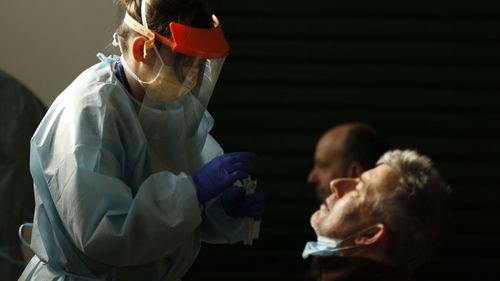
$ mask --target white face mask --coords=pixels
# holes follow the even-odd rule
[[[357,244],[342,246],[341,245],[343,242],[353,238],[357,235],[365,231],[374,227],[375,226],[370,226],[354,233],[350,235],[343,239],[339,239],[331,238],[320,236],[317,237],[317,241],[311,241],[307,242],[303,251],[302,256],[305,259],[312,255],[313,256],[340,256],[341,251],[345,250],[350,249],[361,247],[361,245],[355,245]]]
[[[159,69],[153,79],[149,81],[145,81],[139,78],[131,69],[123,58],[123,55],[121,58],[121,62],[124,68],[135,80],[139,82],[145,91],[147,96],[152,100],[163,101],[175,101],[184,96],[190,93],[192,89],[196,86],[199,68],[194,66],[183,67],[183,71],[185,77],[183,82],[179,81],[178,77],[171,67],[166,65],[155,46],[154,50],[158,58],[160,65]]]

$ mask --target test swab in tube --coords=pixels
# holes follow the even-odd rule
[[[244,218],[245,228],[245,232],[244,245],[252,245],[253,239],[253,234],[254,218],[252,217],[246,217]],[[249,196],[253,194],[257,185],[257,181],[256,180],[252,180],[251,177],[247,177],[249,178],[243,179],[243,185],[245,189],[246,195],[247,196]]]

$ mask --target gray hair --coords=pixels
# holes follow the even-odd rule
[[[448,200],[450,188],[442,179],[429,158],[411,150],[393,150],[387,152],[380,157],[377,164],[385,164],[396,170],[399,174],[399,184],[393,193],[380,197],[375,204],[373,211],[375,218],[380,219],[388,227],[390,235],[387,256],[403,266],[414,269],[430,259],[437,249],[445,230],[448,217]]]

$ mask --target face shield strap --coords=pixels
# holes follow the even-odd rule
[[[195,28],[173,22],[170,22],[169,26],[172,37],[171,39],[150,30],[147,23],[146,10],[147,0],[144,0],[141,5],[141,14],[142,24],[138,22],[127,13],[123,21],[132,29],[148,39],[144,46],[144,55],[146,54],[146,50],[155,47],[154,43],[157,38],[162,43],[170,47],[172,51],[195,57],[200,57],[206,59],[211,59],[222,58],[228,55],[229,46],[225,38],[217,17],[212,14],[213,28]]]
[[[141,3],[141,14],[142,24],[148,31],[149,29],[146,16],[146,7],[148,0],[143,0]]]
[[[143,53],[144,57],[146,56],[147,52],[147,50],[152,48],[156,45],[154,45],[155,39],[155,33],[145,27],[139,23],[134,19],[127,13],[125,15],[124,22],[132,29],[138,33],[146,37],[148,39],[147,40],[144,45],[144,49]]]

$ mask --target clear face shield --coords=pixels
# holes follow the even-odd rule
[[[184,171],[189,173],[200,168],[201,164],[200,155],[206,136],[212,125],[211,119],[207,120],[205,112],[229,48],[219,24],[217,18],[213,15],[213,28],[195,28],[173,22],[169,24],[171,35],[170,39],[148,29],[144,11],[147,1],[142,2],[143,25],[126,14],[124,21],[130,28],[147,38],[144,47],[144,52],[149,60],[149,69],[141,73],[133,73],[122,57],[122,63],[126,71],[140,83],[144,90],[144,96],[138,114],[140,122],[150,147],[152,158],[158,158],[156,162],[162,165],[161,169],[167,169],[174,172]]]
[[[206,107],[209,101],[222,67],[229,48],[219,24],[217,18],[213,15],[213,28],[195,28],[172,22],[169,24],[171,39],[150,30],[136,21],[127,14],[124,21],[129,27],[149,39],[144,43],[144,53],[150,55],[155,62],[153,67],[146,73],[141,73],[141,77],[131,71],[125,62],[124,67],[134,78],[140,82],[145,91],[145,103],[151,103],[174,102],[189,94],[197,98],[202,105]],[[142,18],[145,24],[146,19]]]
[[[145,91],[143,102],[144,105],[156,108],[161,109],[162,104],[177,102],[189,95],[197,99],[203,107],[207,107],[222,67],[225,58],[213,59],[208,59],[200,57],[195,57],[173,52],[167,47],[161,46],[153,49],[158,60],[151,72],[151,80],[141,82]]]

